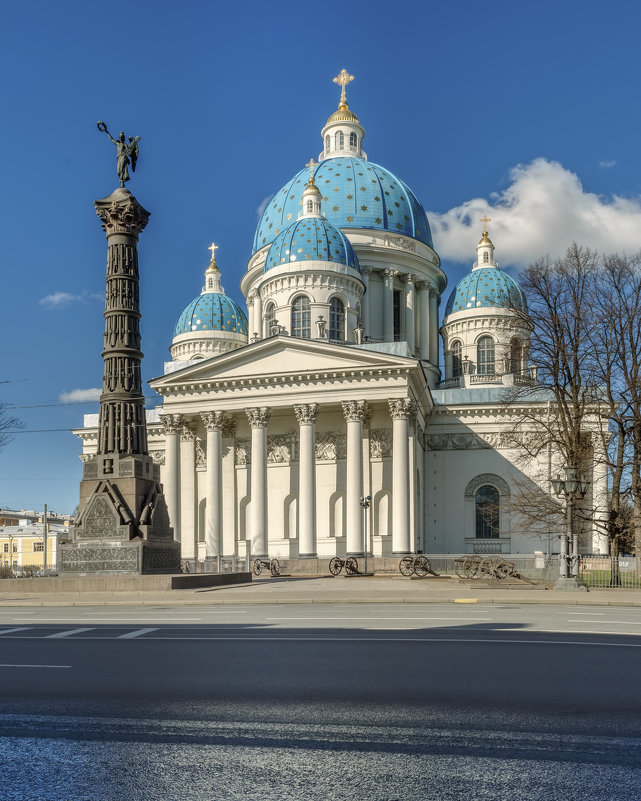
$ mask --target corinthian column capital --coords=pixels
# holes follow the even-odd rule
[[[391,416],[393,420],[407,419],[416,411],[416,404],[413,399],[404,398],[400,399],[392,399],[388,400],[389,407]]]
[[[201,413],[201,418],[208,432],[217,432],[222,431],[226,421],[225,413],[221,411],[215,411],[211,412],[205,412]]]
[[[369,408],[366,401],[343,401],[342,404],[343,413],[345,418],[348,422],[363,422],[367,417],[369,413]]]
[[[179,414],[166,414],[164,415],[160,415],[160,421],[165,435],[172,434],[178,434],[180,431],[181,425],[183,421],[183,416]]]
[[[125,234],[137,237],[147,224],[150,213],[143,208],[129,191],[123,188],[119,188],[107,198],[94,201],[97,215],[101,221],[102,227],[107,236],[118,233]]]
[[[271,415],[271,410],[267,407],[256,407],[254,408],[247,408],[245,409],[251,428],[266,428],[269,419]]]
[[[318,410],[318,403],[295,405],[294,408],[299,425],[315,423]]]

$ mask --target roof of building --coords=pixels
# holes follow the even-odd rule
[[[523,293],[517,282],[504,272],[495,266],[477,267],[461,279],[451,293],[447,302],[444,315],[476,308],[506,308],[524,312],[527,311],[527,304]]]
[[[237,303],[223,293],[215,292],[205,292],[194,299],[184,310],[179,317],[174,330],[174,336],[197,331],[216,331],[236,333],[247,335],[248,331],[248,322],[245,314]]]
[[[332,262],[349,266],[359,271],[358,259],[347,237],[334,224],[322,217],[306,217],[295,221],[275,238],[268,252],[265,264],[265,272],[284,263],[302,262],[309,260]]]
[[[323,213],[328,220],[341,229],[360,228],[382,230],[414,238],[432,247],[431,232],[425,211],[413,192],[387,169],[361,158],[346,156],[326,159],[315,166],[313,174],[316,185],[322,193]],[[263,212],[256,231],[252,253],[257,251],[274,241],[281,231],[297,219],[300,208],[301,195],[309,174],[307,169],[303,169],[274,195]]]

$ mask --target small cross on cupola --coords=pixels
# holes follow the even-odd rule
[[[341,92],[338,110],[331,115],[321,133],[325,147],[318,158],[323,159],[341,156],[355,156],[366,160],[366,155],[362,150],[362,140],[364,136],[364,130],[357,116],[349,109],[346,97],[346,87],[355,77],[350,74],[344,68],[332,81],[341,87]]]
[[[313,158],[304,165],[310,169],[310,176],[307,184],[303,192],[301,201],[302,209],[298,216],[299,218],[314,217],[322,217],[321,206],[321,201],[322,197],[320,192],[315,183],[314,175],[317,164]]]
[[[224,294],[224,290],[221,285],[221,274],[215,259],[215,251],[219,246],[212,242],[212,243],[208,248],[211,252],[211,260],[205,272],[205,285],[202,289],[202,294],[209,292],[215,292]]]
[[[483,225],[483,230],[481,239],[478,244],[477,249],[477,260],[474,265],[473,269],[488,267],[498,267],[498,265],[494,260],[494,246],[489,236],[487,229],[487,223],[492,221],[486,214],[480,220]]]

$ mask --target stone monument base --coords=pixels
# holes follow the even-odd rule
[[[60,546],[58,567],[60,576],[131,575],[167,574],[180,572],[180,544],[172,539],[151,541],[145,540],[119,541],[99,541],[67,543]]]

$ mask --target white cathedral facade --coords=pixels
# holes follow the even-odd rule
[[[377,556],[412,553],[525,553],[558,550],[557,532],[522,526],[513,497],[525,480],[550,493],[550,470],[558,455],[547,453],[529,462],[514,444],[514,411],[504,403],[507,389],[537,380],[527,358],[529,329],[521,312],[528,308],[518,284],[498,267],[485,221],[473,268],[448,295],[440,327],[439,306],[447,281],[432,241],[427,215],[410,188],[386,169],[369,161],[363,148],[364,128],[345,100],[345,84],[352,78],[343,70],[341,102],[321,131],[323,151],[274,195],[262,215],[241,287],[248,315],[223,290],[213,248],[202,291],[182,312],[176,325],[164,374],[149,383],[163,398],[162,406],[148,413],[149,450],[159,464],[171,523],[185,560],[247,554],[292,559],[368,553]],[[595,508],[607,505],[607,477],[594,469],[589,501]],[[96,416],[87,416],[81,436],[85,460],[97,451]],[[595,528],[582,541],[582,551],[607,553],[607,543]],[[439,335],[443,344],[444,376],[439,369]],[[369,509],[360,504],[369,495]]]

